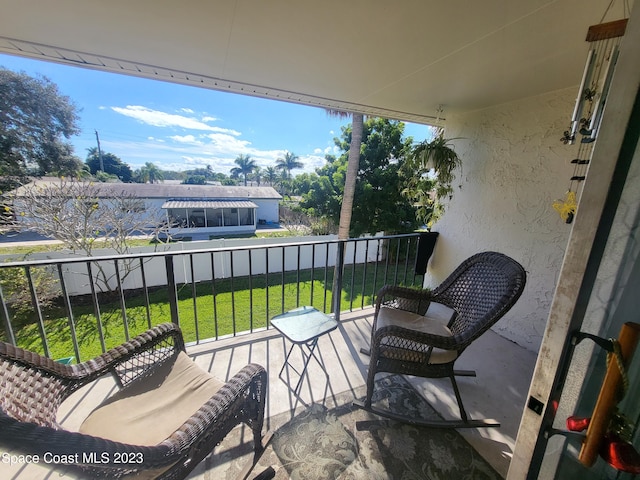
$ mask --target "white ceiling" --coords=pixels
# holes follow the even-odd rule
[[[440,104],[448,111],[478,109],[579,84],[587,49],[585,37],[588,26],[599,23],[611,0],[216,0],[0,0],[0,52],[70,63],[95,68],[254,95],[417,122],[432,123]],[[607,14],[606,21],[623,18],[623,0],[617,0]]]

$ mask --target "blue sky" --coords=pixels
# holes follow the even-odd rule
[[[211,165],[215,172],[228,173],[235,165],[234,160],[241,154],[250,155],[260,167],[274,166],[286,151],[296,153],[305,167],[292,173],[311,172],[325,163],[325,153],[338,153],[332,139],[340,135],[342,126],[348,124],[349,120],[328,117],[324,109],[198,88],[40,61],[0,54],[0,66],[16,71],[23,71],[30,75],[42,74],[58,85],[60,92],[70,97],[79,109],[81,133],[71,139],[76,155],[85,161],[88,148],[97,147],[95,131],[98,131],[102,151],[115,154],[134,169],[141,167],[146,162],[152,162],[161,168],[169,170],[184,170]],[[429,137],[428,126],[406,123],[405,135],[413,137],[416,142]]]

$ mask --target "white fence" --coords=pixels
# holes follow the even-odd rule
[[[131,255],[115,258],[115,252],[108,250],[95,251],[90,261],[74,262],[72,260],[86,257],[63,251],[46,253],[36,253],[29,256],[28,260],[51,260],[63,258],[71,261],[61,266],[68,296],[91,294],[90,269],[97,289],[103,291],[117,289],[120,280],[123,290],[163,286],[167,284],[166,260],[168,252],[173,259],[174,276],[176,284],[209,281],[213,278],[218,279],[253,275],[264,275],[268,270],[269,274],[288,271],[331,268],[335,266],[338,245],[336,236],[251,239],[222,239],[199,242],[186,242],[134,248]],[[384,241],[375,237],[364,237],[346,244],[344,260],[347,264],[381,261],[385,256]],[[18,258],[3,256],[5,261]],[[156,251],[156,255],[144,255]]]

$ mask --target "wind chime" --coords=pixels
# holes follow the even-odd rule
[[[590,43],[587,59],[579,89],[569,129],[565,131],[561,141],[565,144],[572,144],[579,142],[577,157],[570,162],[574,165],[573,175],[570,180],[569,187],[564,199],[554,201],[553,207],[567,224],[572,223],[577,207],[579,189],[586,177],[595,141],[599,130],[603,112],[618,56],[620,43],[625,31],[628,18],[590,26],[587,33],[586,41]],[[629,8],[626,0],[624,6],[624,15],[628,17]],[[601,22],[605,17],[614,0],[612,0],[607,8]]]

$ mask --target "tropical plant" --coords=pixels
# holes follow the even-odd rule
[[[254,181],[258,184],[256,185],[260,187],[263,176],[264,173],[262,168],[258,166],[256,166],[251,177],[253,182]]]
[[[291,181],[287,173],[287,171],[283,169],[277,175],[276,179],[276,183],[280,188],[280,192],[283,196],[289,191],[289,187],[291,183]]]
[[[413,202],[417,209],[417,216],[423,223],[429,227],[444,213],[444,199],[452,199],[453,191],[452,184],[455,178],[455,170],[461,167],[461,161],[450,142],[455,139],[444,138],[443,129],[437,129],[434,139],[421,141],[413,147],[401,169],[401,173],[407,184],[402,193]]]
[[[298,169],[302,168],[304,165],[299,160],[298,156],[291,152],[286,152],[283,158],[278,158],[276,161],[276,168],[286,172],[287,178],[291,179],[291,170]]]
[[[231,169],[230,173],[235,177],[244,176],[244,185],[247,186],[247,178],[254,170],[257,166],[255,160],[251,159],[250,155],[240,154],[234,161],[238,166]]]
[[[138,181],[141,183],[145,183],[149,182],[151,184],[159,182],[164,179],[163,171],[152,162],[146,162],[144,166],[138,171]]]
[[[264,170],[263,177],[271,186],[275,185],[278,179],[278,173],[275,167],[271,166],[269,166]]]

